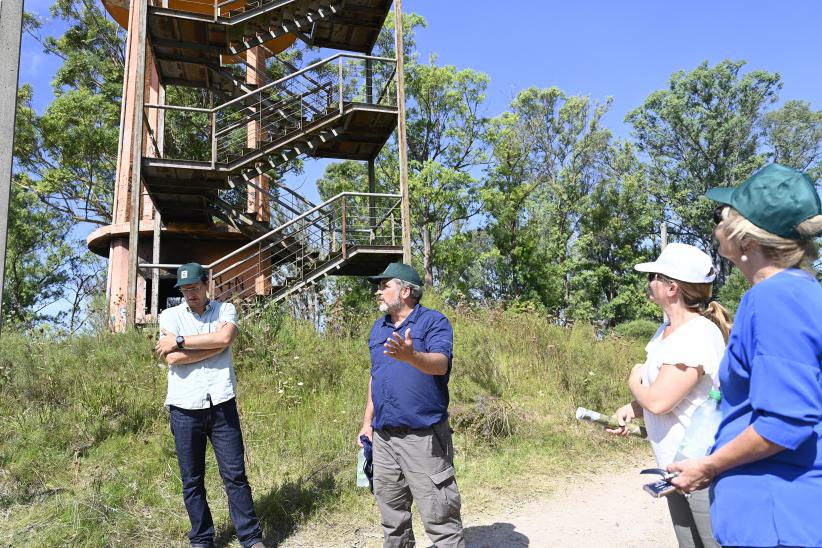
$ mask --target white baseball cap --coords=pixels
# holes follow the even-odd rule
[[[638,264],[634,267],[636,271],[662,274],[670,279],[691,283],[712,283],[716,276],[716,270],[710,256],[694,246],[681,243],[671,243],[664,248],[656,261]]]

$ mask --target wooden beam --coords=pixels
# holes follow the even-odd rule
[[[396,77],[398,112],[398,154],[399,158],[402,224],[403,260],[406,264],[411,264],[410,199],[409,194],[407,144],[406,139],[406,111],[405,102],[403,33],[401,0],[394,0],[395,26]]]
[[[134,86],[133,95],[134,101],[127,110],[127,114],[132,117],[131,152],[130,166],[128,177],[130,185],[131,199],[129,218],[130,225],[128,251],[127,316],[127,328],[133,328],[136,323],[136,314],[138,266],[139,224],[141,217],[141,169],[143,133],[143,114],[146,54],[146,22],[147,0],[134,0],[131,4],[132,19],[129,26],[131,42],[137,40],[131,46],[129,53],[129,62],[136,63],[136,67],[129,85]]]

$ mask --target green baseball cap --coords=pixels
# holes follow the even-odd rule
[[[396,278],[400,280],[408,282],[418,286],[423,286],[422,281],[416,270],[412,266],[399,262],[393,262],[395,263],[390,263],[382,273],[376,276],[368,277],[369,282],[376,284],[385,279],[392,279]]]
[[[198,263],[186,263],[177,268],[177,281],[174,287],[177,288],[186,285],[199,283],[205,280],[207,277],[205,269]]]
[[[795,229],[799,224],[813,216],[822,214],[822,208],[819,195],[810,177],[806,174],[779,164],[773,163],[757,171],[737,187],[713,188],[707,191],[706,197],[732,207],[753,224],[773,234],[789,239],[803,239]]]

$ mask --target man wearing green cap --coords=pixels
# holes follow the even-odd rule
[[[436,547],[465,547],[460,512],[461,502],[453,465],[453,447],[447,409],[449,401],[448,384],[451,368],[453,333],[450,323],[444,315],[419,304],[422,294],[422,281],[413,267],[402,263],[392,263],[380,274],[368,279],[378,286],[376,294],[380,310],[386,314],[376,320],[369,337],[371,372],[362,428],[357,437],[367,436],[373,443],[373,488],[381,513],[385,547],[410,547],[415,545],[410,508],[415,500],[427,534]]]
[[[253,507],[252,495],[245,471],[243,439],[235,400],[236,380],[230,346],[238,334],[235,306],[209,299],[207,295],[207,274],[200,264],[188,263],[178,267],[176,284],[185,299],[183,303],[163,311],[159,319],[161,335],[154,350],[169,363],[166,406],[169,410],[183,489],[184,502],[192,525],[189,537],[192,547],[206,548],[212,545],[215,531],[205,492],[205,454],[207,439],[211,442],[228,498],[230,515],[237,531],[238,539],[243,548],[263,548],[261,528]]]

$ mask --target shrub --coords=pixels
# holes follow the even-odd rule
[[[651,320],[643,319],[638,319],[618,324],[614,329],[615,333],[623,337],[647,341],[651,339],[659,327],[659,323]]]

